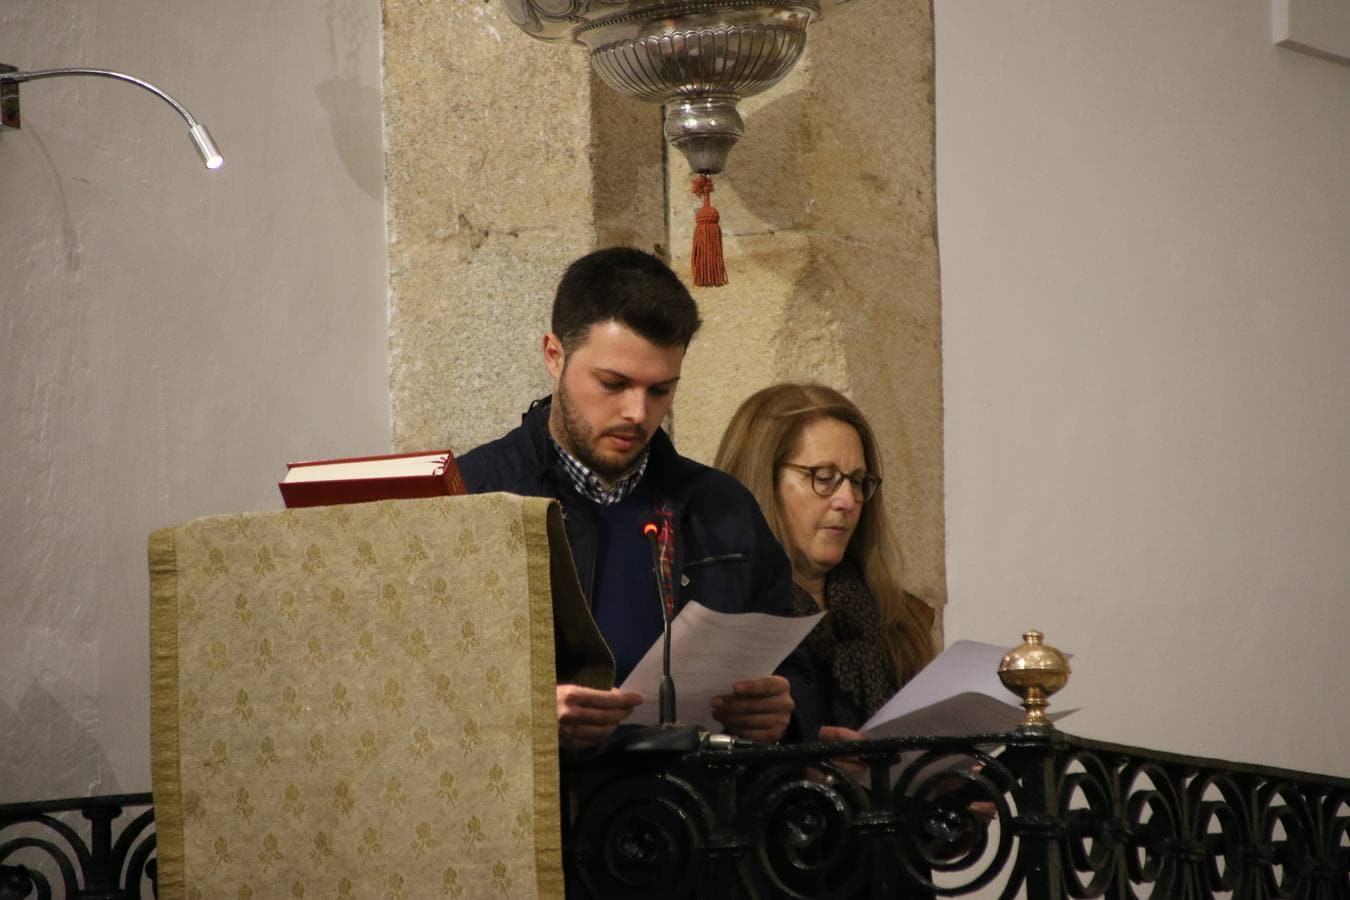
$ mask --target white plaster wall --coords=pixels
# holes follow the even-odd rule
[[[210,126],[226,159],[224,169],[208,174],[189,145],[185,127],[168,106],[133,86],[89,78],[33,82],[22,87],[24,128],[0,137],[0,541],[0,801],[149,789],[146,537],[153,528],[199,515],[280,507],[275,483],[288,459],[388,450],[389,426],[378,3],[344,0],[205,2],[201,0],[10,0],[0,5],[0,60],[26,69],[75,64],[122,69],[162,85]]]
[[[1349,672],[1339,646],[1350,631],[1350,200],[1350,70],[1271,46],[1266,0],[1130,4],[1091,0],[1021,4],[944,0],[937,4],[939,218],[944,298],[949,635],[1011,643],[1030,624],[1078,656],[1065,704],[1085,704],[1069,731],[1163,748],[1350,775],[1350,736],[1339,691]],[[279,506],[273,485],[286,459],[375,451],[389,445],[377,4],[350,0],[214,5],[195,0],[12,0],[0,6],[0,60],[30,68],[64,63],[115,66],[162,83],[213,128],[228,161],[218,174],[201,169],[173,112],[136,88],[100,81],[48,81],[23,87],[25,128],[0,138],[0,671],[0,800],[148,789],[144,540],[153,527],[198,515]]]
[[[1350,100],[1350,69],[1271,45],[1268,0],[1197,0],[1183,4],[1068,0],[1027,3],[943,0],[936,5],[939,227],[943,281],[948,588],[947,635],[1013,643],[1028,625],[1045,629],[1051,643],[1077,654],[1062,705],[1086,707],[1063,727],[1081,735],[1179,751],[1350,776],[1350,718],[1346,714],[1350,628]]]

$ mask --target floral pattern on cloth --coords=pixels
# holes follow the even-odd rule
[[[152,634],[152,750],[162,898],[327,897],[535,897],[561,894],[561,870],[548,517],[558,513],[546,500],[493,495],[382,502],[201,519],[156,533],[151,540]]]

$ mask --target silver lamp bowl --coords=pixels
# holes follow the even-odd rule
[[[590,48],[592,69],[611,89],[640,99],[667,104],[664,131],[666,140],[681,150],[696,173],[717,174],[724,170],[728,154],[744,130],[736,103],[777,83],[792,69],[805,48],[807,26],[821,14],[818,0],[501,0],[509,18],[531,36],[550,41],[574,41]]]

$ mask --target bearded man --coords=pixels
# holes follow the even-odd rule
[[[553,384],[551,396],[532,403],[515,430],[458,458],[461,473],[470,493],[501,491],[560,500],[580,583],[600,631],[614,653],[619,684],[662,633],[663,620],[656,578],[667,577],[675,613],[691,599],[719,612],[791,615],[790,567],[751,494],[733,477],[679,455],[661,425],[672,407],[687,347],[701,324],[696,304],[676,275],[658,258],[631,248],[609,248],[572,262],[557,286],[550,328],[542,343],[544,362]],[[816,738],[818,720],[811,671],[798,651],[774,675],[738,681],[713,701],[712,715],[730,735],[760,741]],[[603,691],[572,684],[557,685],[559,741],[566,750],[594,747],[607,739],[644,698],[615,688]],[[662,558],[669,561],[669,573],[654,574],[650,549],[638,523],[653,511],[659,517]]]

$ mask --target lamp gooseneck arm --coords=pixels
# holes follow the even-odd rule
[[[126,82],[140,87],[159,97],[174,108],[189,126],[189,134],[197,151],[208,169],[217,169],[224,161],[205,126],[198,122],[186,107],[167,92],[152,83],[128,74],[112,70],[83,67],[62,67],[58,68],[28,71],[0,72],[0,83],[18,83],[54,77],[77,76],[102,77]]]
[[[177,110],[191,128],[199,124],[187,108],[164,90],[149,82],[131,75],[111,70],[82,67],[63,67],[57,68],[24,72],[0,73],[0,82],[23,82],[53,77],[74,76],[88,76],[109,78],[134,84],[158,96]]]

